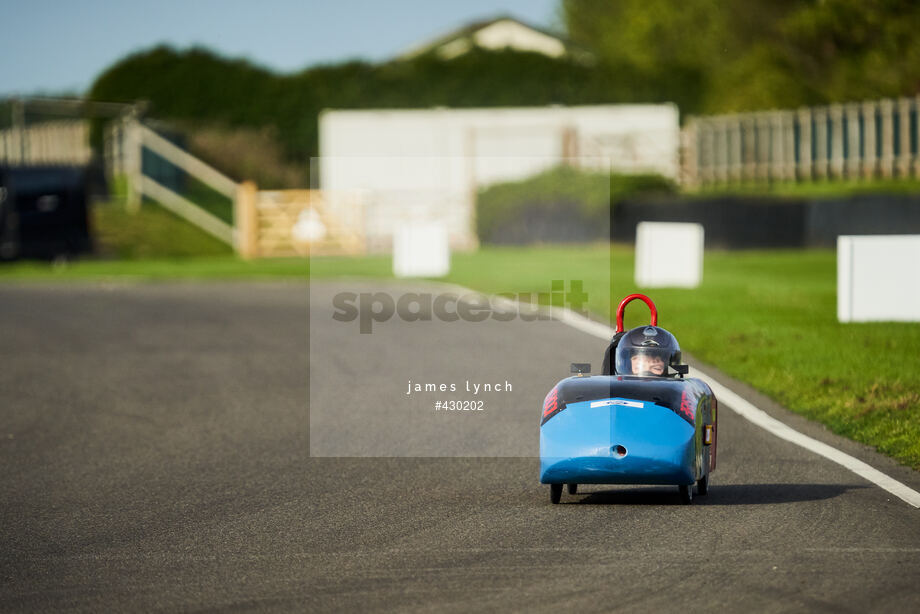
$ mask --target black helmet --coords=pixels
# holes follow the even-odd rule
[[[681,365],[681,353],[679,345],[675,337],[665,329],[655,326],[648,325],[635,328],[627,332],[619,341],[616,351],[616,374],[623,375],[668,376],[673,374],[668,368]]]

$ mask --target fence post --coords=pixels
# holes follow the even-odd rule
[[[127,182],[127,188],[126,203],[128,211],[135,213],[140,209],[141,202],[142,160],[142,138],[136,116],[132,111],[123,123],[125,170]]]
[[[728,179],[728,159],[729,153],[728,130],[727,122],[723,119],[719,119],[714,124],[715,144],[714,159],[716,164],[715,171],[716,181],[721,184],[727,183]]]
[[[120,174],[123,169],[121,134],[121,127],[120,122],[113,121],[108,123],[105,128],[105,132],[103,141],[104,145],[104,163],[106,175],[110,180]]]
[[[720,124],[718,119],[710,119],[707,123],[709,172],[708,176],[710,184],[717,184],[720,180],[721,153],[720,150]]]
[[[783,146],[784,156],[784,179],[788,181],[796,181],[796,158],[795,115],[795,111],[783,111],[783,134],[784,142]]]
[[[797,175],[799,180],[812,180],[812,145],[811,141],[812,137],[811,114],[810,108],[803,107],[798,110],[799,138],[798,148],[799,156],[798,172]]]
[[[701,155],[702,178],[704,183],[712,185],[716,180],[716,148],[717,146],[715,121],[708,119],[700,124],[703,128],[701,136]]]
[[[860,143],[859,126],[859,103],[852,103],[845,105],[845,111],[847,122],[847,137],[846,174],[848,178],[859,178],[860,174],[860,162],[859,147]]]
[[[756,140],[755,163],[756,172],[755,179],[765,181],[769,179],[770,137],[769,120],[766,112],[756,112],[754,120],[755,136]]]
[[[698,161],[698,148],[697,123],[695,118],[691,117],[681,132],[681,183],[686,186],[691,187],[695,187],[699,185]]]
[[[843,107],[839,104],[834,104],[830,106],[831,129],[831,173],[837,179],[843,175],[844,160],[843,137]]]
[[[708,127],[707,122],[703,119],[698,119],[695,126],[696,152],[696,175],[698,185],[702,186],[708,182],[707,175],[707,168],[708,164],[707,157],[707,135]]]
[[[876,132],[876,103],[872,101],[866,101],[862,105],[864,128],[863,132],[864,140],[863,175],[868,178],[873,178],[876,173],[877,155]]]
[[[917,149],[913,157],[913,173],[915,177],[920,177],[920,96],[918,96],[913,99],[914,109],[916,119],[914,137]]]
[[[742,121],[742,131],[743,147],[742,172],[743,180],[748,181],[756,179],[756,122],[753,116],[749,115]]]
[[[742,125],[740,120],[735,116],[730,119],[731,150],[730,163],[730,178],[733,183],[738,183],[742,180],[743,172],[742,130]]]
[[[814,173],[817,178],[825,178],[828,173],[827,125],[827,107],[821,107],[814,110],[815,153],[814,154]]]
[[[897,164],[898,174],[901,178],[909,176],[911,167],[911,137],[910,132],[911,100],[906,98],[901,98],[898,102],[899,130],[899,148],[897,158]]]
[[[770,181],[783,179],[783,168],[784,158],[782,128],[782,118],[780,112],[774,111],[769,114],[770,148],[768,175]]]
[[[893,101],[889,99],[884,99],[880,101],[881,121],[881,175],[886,178],[892,177],[894,167],[894,154]]]
[[[882,173],[882,177],[889,178],[894,171],[894,103],[887,98],[878,103],[881,110],[882,118],[882,157],[881,161]]]
[[[250,259],[258,257],[258,218],[257,203],[258,195],[256,183],[250,181],[246,181],[238,186],[236,196],[234,200],[234,219],[236,224],[235,233],[235,247],[238,254],[244,259]]]

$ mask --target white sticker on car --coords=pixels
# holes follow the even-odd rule
[[[645,405],[641,402],[624,400],[620,399],[610,399],[606,400],[591,402],[590,406],[591,408],[608,406],[615,405],[619,405],[631,407],[640,408]]]

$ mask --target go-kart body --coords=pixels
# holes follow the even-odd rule
[[[652,484],[691,485],[705,478],[716,466],[717,402],[707,384],[697,379],[675,379],[629,376],[577,376],[561,380],[546,399],[540,432],[540,479],[541,483],[600,484]]]
[[[617,309],[617,333],[606,350],[602,375],[585,376],[591,365],[573,363],[572,370],[580,374],[560,381],[545,398],[540,429],[540,482],[550,485],[552,503],[559,503],[563,484],[568,484],[569,494],[576,494],[578,484],[649,484],[678,486],[683,502],[691,503],[695,484],[699,494],[707,494],[710,474],[716,467],[718,406],[711,389],[703,380],[683,377],[690,369],[680,362],[680,349],[670,332],[657,329],[657,310],[650,298],[634,293],[623,300]],[[626,305],[634,299],[642,299],[651,309],[650,327],[634,329],[629,334],[639,334],[643,346],[662,346],[668,357],[668,366],[659,361],[658,370],[638,375],[622,373],[627,369],[643,371],[638,362],[631,363],[627,356],[637,359],[635,338],[630,338],[629,345],[622,345],[624,361],[612,359],[624,334],[623,316]]]

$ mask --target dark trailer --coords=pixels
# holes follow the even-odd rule
[[[88,215],[88,195],[92,172],[88,166],[0,166],[0,259],[53,259],[91,252],[92,244]]]

